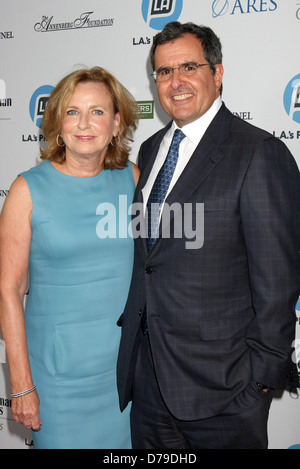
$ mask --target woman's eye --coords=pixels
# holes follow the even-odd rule
[[[68,110],[67,113],[67,115],[76,115],[77,113],[77,111],[75,110]]]
[[[94,112],[93,110],[94,114],[98,116],[98,115],[102,115],[104,113],[100,110],[94,110]]]

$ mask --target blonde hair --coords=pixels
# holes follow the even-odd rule
[[[62,79],[53,90],[49,98],[44,115],[42,126],[43,133],[47,141],[47,147],[40,150],[41,154],[41,159],[62,163],[66,159],[65,146],[58,146],[57,137],[61,131],[62,121],[66,111],[68,104],[77,84],[84,82],[96,82],[103,83],[107,88],[111,96],[114,108],[114,112],[120,114],[120,123],[118,136],[114,138],[112,144],[108,146],[104,162],[104,169],[121,169],[125,167],[129,156],[130,148],[129,143],[133,141],[133,133],[137,127],[139,109],[136,102],[131,94],[114,76],[104,69],[100,67],[94,67],[90,69],[83,69],[73,72]]]

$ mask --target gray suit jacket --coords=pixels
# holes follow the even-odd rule
[[[126,306],[120,321],[122,332],[118,363],[118,386],[121,410],[125,408],[131,397],[137,334],[143,309],[147,305],[149,332],[157,378],[164,401],[174,416],[182,420],[206,418],[218,414],[253,380],[274,388],[285,388],[291,364],[291,346],[295,336],[295,306],[300,290],[300,182],[299,171],[294,159],[284,144],[268,133],[233,116],[223,104],[212,122],[166,201],[170,205],[176,202],[193,208],[194,222],[196,224],[196,204],[204,203],[204,243],[200,249],[187,249],[186,241],[191,241],[184,229],[182,238],[173,236],[176,216],[170,213],[170,237],[161,235],[148,255],[145,240],[140,237],[135,240],[135,259],[131,286]],[[135,202],[142,202],[141,188],[145,185],[167,126],[142,144],[139,156],[141,174],[135,196]]]

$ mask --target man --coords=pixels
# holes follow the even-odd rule
[[[295,306],[299,293],[300,280],[299,276],[300,180],[297,165],[285,145],[269,134],[233,116],[221,101],[223,67],[220,41],[210,28],[175,22],[167,25],[154,39],[151,53],[155,79],[161,105],[173,121],[142,144],[139,156],[141,174],[134,201],[144,204],[146,216],[152,205],[161,205],[159,234],[149,231],[155,245],[149,247],[143,237],[137,237],[134,270],[127,304],[120,320],[122,332],[118,364],[118,383],[121,411],[132,400],[131,421],[133,448],[254,449],[267,447],[267,420],[274,389],[284,389],[291,366],[291,347],[295,333]],[[174,132],[177,128],[182,130],[184,138],[179,145],[179,155],[168,191],[162,203],[152,196]],[[184,222],[187,208],[193,216],[193,230],[178,229],[178,205]],[[195,238],[200,236],[199,221],[202,220],[203,240]],[[200,205],[204,203],[204,217],[201,217]]]

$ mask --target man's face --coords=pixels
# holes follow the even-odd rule
[[[195,75],[191,76],[186,76],[180,73],[179,70],[174,70],[168,79],[164,81],[157,81],[157,89],[161,105],[165,111],[176,123],[180,127],[190,123],[202,116],[211,106],[215,100],[220,94],[220,88],[222,83],[223,69],[221,64],[215,65],[215,75],[213,75],[209,66],[199,67]],[[202,45],[199,39],[193,34],[185,34],[185,35],[171,42],[157,46],[155,53],[155,71],[165,67],[170,67],[174,68],[186,63],[192,62],[198,64],[203,64],[207,63],[203,53]]]

